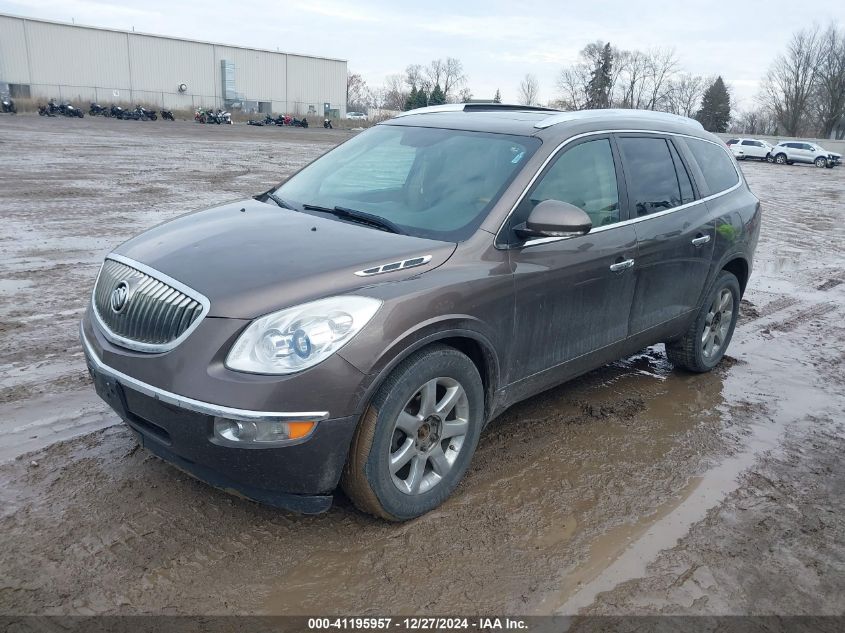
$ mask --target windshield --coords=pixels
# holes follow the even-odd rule
[[[273,193],[300,211],[304,206],[329,208],[342,207],[386,219],[407,234],[447,241],[460,241],[468,238],[476,229],[504,190],[540,144],[539,138],[430,128],[381,125],[360,134],[322,157],[294,176]]]

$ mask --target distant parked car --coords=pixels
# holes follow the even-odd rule
[[[727,143],[736,159],[741,160],[748,158],[752,158],[760,160],[769,160],[770,163],[773,160],[771,152],[773,146],[767,142],[762,140],[747,138],[730,139]]]
[[[831,168],[841,163],[842,155],[829,151],[814,143],[806,142],[785,141],[777,144],[771,151],[775,164],[785,164],[802,163],[813,164],[818,167],[824,167]]]
[[[368,117],[364,113],[360,112],[347,112],[346,118],[349,120],[364,120]]]

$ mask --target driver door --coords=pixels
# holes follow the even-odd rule
[[[637,244],[636,232],[632,226],[619,223],[626,219],[624,188],[614,141],[610,136],[592,136],[568,145],[547,167],[519,204],[508,225],[512,242],[509,252],[515,282],[515,325],[512,350],[511,379],[515,382],[546,372],[545,376],[523,386],[524,395],[560,381],[590,365],[590,354],[626,339],[634,291]],[[557,199],[578,206],[590,216],[594,227],[588,234],[574,237],[529,239],[522,244],[514,237],[512,227],[525,221],[534,206],[545,199]]]

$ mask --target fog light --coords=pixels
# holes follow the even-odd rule
[[[314,421],[290,421],[286,422],[274,421],[241,421],[216,417],[214,421],[214,442],[221,444],[232,445],[246,448],[251,447],[256,448],[287,444],[306,437],[310,434],[316,425]]]

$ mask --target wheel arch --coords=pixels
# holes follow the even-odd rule
[[[740,297],[744,296],[744,294],[750,274],[750,268],[747,260],[741,256],[735,256],[727,261],[721,266],[721,270],[724,270],[730,272],[736,276],[739,282],[740,288]]]
[[[398,352],[392,353],[390,360],[381,367],[367,388],[361,402],[359,414],[365,412],[375,393],[394,369],[404,360],[417,351],[436,344],[447,345],[465,354],[475,365],[481,377],[485,395],[485,425],[489,420],[495,405],[495,395],[499,387],[500,367],[497,353],[493,344],[485,335],[475,330],[463,327],[453,327],[430,332],[412,340],[403,340],[399,346],[394,346],[393,350],[400,348]]]

